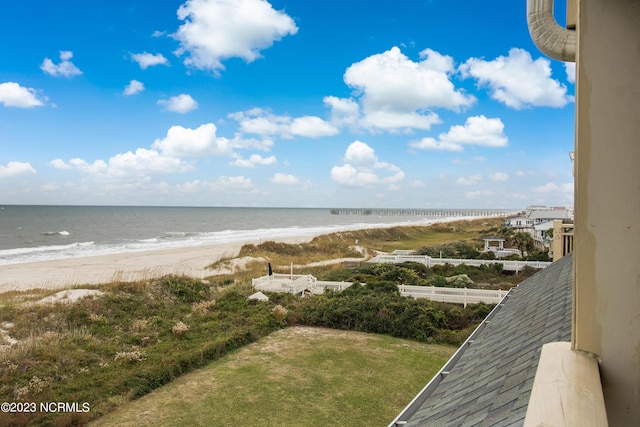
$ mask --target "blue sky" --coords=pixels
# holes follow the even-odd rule
[[[521,208],[533,204],[572,206],[573,181],[568,153],[573,150],[574,104],[574,67],[542,56],[531,42],[526,25],[525,1],[501,0],[487,3],[467,0],[323,1],[266,0],[43,1],[3,2],[0,23],[3,54],[0,60],[0,204],[31,204],[461,208]],[[557,19],[563,23],[563,10],[557,10]]]

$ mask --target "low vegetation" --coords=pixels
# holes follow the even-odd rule
[[[384,252],[391,252],[395,250],[412,250],[426,246],[435,246],[446,243],[455,242],[465,242],[479,248],[484,246],[482,238],[487,235],[494,234],[505,221],[500,218],[488,218],[477,220],[464,220],[426,226],[408,226],[377,229],[367,229],[341,232],[317,237],[318,241],[340,242],[349,245],[359,244],[373,250]]]
[[[88,402],[92,410],[88,413],[0,413],[0,425],[67,425],[84,422],[109,411],[123,402],[140,397],[184,374],[283,327],[283,321],[272,313],[273,303],[259,304],[246,298],[247,289],[237,286],[232,289],[220,288],[218,284],[182,277],[168,276],[154,281],[143,283],[123,283],[100,286],[104,295],[67,304],[38,304],[30,294],[16,294],[3,300],[0,322],[16,343],[0,351],[0,400],[11,402]]]
[[[500,264],[479,268],[446,265],[430,268],[413,262],[400,265],[321,265],[303,270],[323,280],[343,280],[361,283],[341,292],[328,292],[320,297],[302,298],[286,294],[271,294],[268,302],[249,301],[251,278],[266,274],[267,261],[278,267],[342,258],[360,258],[363,251],[406,249],[441,245],[461,238],[470,246],[499,226],[499,220],[478,220],[424,227],[408,227],[347,232],[318,237],[307,243],[289,244],[270,242],[244,246],[239,256],[258,260],[233,275],[216,275],[207,280],[170,276],[137,283],[115,283],[87,287],[104,292],[71,303],[38,302],[48,295],[45,291],[11,292],[0,296],[0,402],[88,402],[91,411],[15,413],[0,413],[0,426],[46,425],[60,426],[85,424],[213,362],[282,328],[299,325],[378,333],[413,340],[407,346],[431,344],[459,345],[492,307],[481,304],[464,307],[400,297],[396,285],[403,284],[506,288],[521,280],[525,271],[519,276],[503,274]],[[308,383],[283,368],[284,384],[267,386],[275,378],[267,371],[252,366],[251,383],[264,383],[253,391],[241,376],[227,380],[244,385],[237,392],[244,397],[262,393],[292,403],[283,396],[295,396],[299,404],[310,403],[308,422],[282,422],[287,425],[324,425],[320,412],[340,419],[350,408],[361,407],[376,417],[367,426],[385,418],[372,408],[387,403],[374,396],[379,386],[389,396],[405,389],[405,381],[393,383],[401,375],[390,370],[393,362],[379,363],[377,358],[347,354],[348,360],[327,367],[326,360],[338,360],[338,350],[318,344],[299,360],[299,366],[313,380]],[[217,408],[221,420],[230,420],[243,410],[233,393],[224,398],[226,385],[214,393],[198,392],[190,398],[195,412],[211,413],[205,407]],[[384,409],[394,416],[430,377],[431,373],[417,379],[417,386],[396,400],[392,409]],[[369,393],[350,402],[350,394],[359,394],[373,371],[392,382],[370,388]],[[335,387],[337,398],[306,397],[311,389],[328,389]],[[315,364],[332,371],[334,376],[316,381]],[[362,385],[356,379],[354,363],[369,373]],[[275,354],[267,352],[255,364],[268,363]],[[218,363],[240,363],[235,354]],[[265,401],[277,411],[277,402],[265,397]],[[437,359],[434,366],[440,366],[445,360]],[[208,424],[195,418],[193,424]],[[387,352],[376,345],[375,351]],[[447,347],[448,355],[455,347]]]
[[[324,295],[302,300],[292,308],[289,319],[292,324],[300,324],[383,334],[430,343],[443,343],[459,346],[479,322],[486,317],[492,307],[484,304],[471,305],[465,308],[456,305],[437,303],[422,299],[418,300],[400,296],[396,283],[386,281],[382,281],[361,286],[355,285],[340,292],[326,291]]]
[[[378,335],[318,328],[294,327],[278,331],[261,340],[208,365],[204,368],[186,375],[138,400],[126,404],[96,422],[96,427],[213,425],[322,427],[331,425],[354,426],[386,425],[401,411],[456,350],[452,346],[430,345]]]

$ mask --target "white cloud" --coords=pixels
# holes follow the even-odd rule
[[[6,166],[0,165],[0,178],[17,176],[18,175],[31,174],[35,174],[37,173],[31,164],[26,162],[12,161],[7,164]]]
[[[346,126],[352,128],[357,127],[360,117],[360,107],[358,103],[351,99],[334,97],[335,96],[328,96],[323,99],[323,101],[326,105],[331,108],[331,123],[339,127]]]
[[[252,154],[249,159],[245,159],[241,157],[239,157],[230,164],[232,165],[241,167],[254,168],[257,166],[266,166],[273,165],[277,163],[276,157],[274,156],[264,157],[257,154]]]
[[[567,81],[570,83],[575,83],[576,71],[576,66],[575,62],[565,62],[564,64],[565,70],[567,77]]]
[[[291,133],[294,135],[313,138],[328,136],[332,136],[338,134],[339,130],[334,126],[320,118],[315,116],[305,116],[293,119],[290,129]]]
[[[166,57],[160,53],[154,54],[156,55],[146,52],[142,52],[144,53],[131,54],[131,59],[138,63],[139,67],[144,70],[149,67],[159,65],[169,65],[169,62]]]
[[[57,183],[53,182],[49,182],[51,183],[45,183],[40,186],[41,189],[46,192],[55,192],[59,190],[61,188],[60,187]]]
[[[51,166],[57,169],[65,170],[72,169],[72,166],[66,163],[61,159],[58,158],[53,160],[49,163],[50,165]]]
[[[505,147],[508,143],[508,139],[504,134],[504,125],[499,118],[488,118],[481,115],[468,117],[464,125],[456,125],[452,126],[447,133],[443,133],[439,135],[438,140],[429,137],[416,141],[411,142],[410,146],[414,148],[430,150],[463,151],[465,145],[473,145],[489,147]]]
[[[478,174],[474,175],[473,175],[466,177],[461,177],[456,180],[456,183],[460,185],[474,185],[478,183],[482,180],[482,176]]]
[[[518,170],[516,173],[516,175],[520,177],[527,176],[532,176],[536,175],[536,173],[532,171],[528,171]]]
[[[426,108],[439,107],[455,110],[469,106],[475,101],[472,97],[456,90],[448,76],[454,71],[452,58],[429,49],[421,52],[421,62],[414,62],[404,55],[396,46],[388,51],[371,56],[350,66],[346,71],[344,77],[345,83],[350,86],[362,91],[362,102],[365,109],[377,111],[385,109],[408,112]]]
[[[410,143],[410,147],[426,150],[438,150],[445,151],[460,152],[464,150],[461,144],[441,141],[438,141],[433,138],[429,137],[425,137],[418,141],[414,141]]]
[[[201,187],[202,181],[198,180],[197,180],[192,181],[181,184],[176,185],[177,190],[181,192],[192,193],[196,192]]]
[[[291,118],[287,116],[278,116],[265,109],[258,108],[254,108],[244,112],[231,113],[228,117],[239,122],[240,126],[240,132],[244,133],[255,134],[263,136],[269,136],[280,135],[286,137],[290,137],[290,126]]]
[[[372,172],[364,171],[359,171],[350,164],[346,164],[342,166],[334,166],[331,171],[331,175],[332,179],[345,186],[362,187],[377,184],[379,180],[378,176]]]
[[[456,90],[450,78],[455,70],[452,58],[429,49],[420,53],[420,62],[414,62],[402,53],[398,47],[394,47],[388,51],[371,56],[351,65],[344,74],[344,82],[355,90],[361,101],[363,116],[360,124],[369,130],[404,131],[415,129],[429,130],[433,124],[441,122],[438,116],[430,110],[434,108],[444,108],[456,111],[469,106],[475,102],[475,98],[465,94],[460,90]],[[340,112],[337,108],[347,106],[346,102],[338,103],[338,97],[325,98],[325,102],[333,107],[338,117]],[[349,117],[354,118],[353,104],[350,104]]]
[[[198,179],[180,184],[176,185],[176,189],[180,192],[185,193],[190,193],[206,191],[234,193],[240,192],[245,193],[251,193],[255,192],[251,179],[243,176],[230,177],[228,176],[222,176],[213,181],[199,180]]]
[[[493,174],[488,175],[490,176],[488,177],[493,181],[499,182],[503,182],[508,181],[509,177],[509,175],[505,173],[501,172],[497,172]]]
[[[229,115],[230,118],[239,122],[240,126],[240,132],[265,136],[280,136],[284,138],[291,138],[295,136],[314,138],[336,135],[340,130],[330,123],[316,116],[305,116],[294,118],[276,115],[267,110],[259,108],[254,108],[247,111],[233,113]]]
[[[483,197],[489,197],[494,195],[495,194],[491,191],[487,190],[476,190],[478,191],[473,191],[465,193],[465,197],[471,199]]]
[[[225,176],[220,176],[216,181],[208,183],[208,187],[213,191],[230,192],[242,191],[243,192],[255,192],[251,179],[243,176],[237,176],[233,177]]]
[[[74,158],[68,161],[68,165],[72,168],[76,169],[82,172],[92,174],[106,174],[108,170],[108,163],[100,159],[96,160],[92,163],[87,162],[83,159],[78,158]],[[58,163],[57,169],[66,169],[63,165]]]
[[[175,96],[171,97],[165,100],[158,100],[158,105],[164,106],[168,111],[176,112],[181,114],[185,114],[198,108],[198,104],[190,95],[186,94],[182,94]]]
[[[347,149],[343,160],[345,164],[341,166],[334,166],[331,171],[331,178],[342,185],[353,187],[361,187],[387,183],[390,184],[396,183],[404,179],[405,175],[401,169],[393,164],[379,161],[373,149],[365,143],[358,141],[354,141]]]
[[[123,92],[123,95],[128,96],[134,95],[139,93],[143,91],[145,89],[143,83],[137,80],[131,80],[130,82],[125,88]]]
[[[172,36],[180,42],[179,55],[186,54],[185,64],[200,69],[209,70],[217,73],[225,68],[222,62],[227,58],[238,57],[249,63],[260,57],[260,51],[269,47],[286,36],[296,34],[298,29],[292,18],[283,12],[274,10],[271,4],[264,0],[189,0],[179,7],[177,14],[179,19],[185,21]]]
[[[356,141],[350,144],[345,153],[344,161],[348,163],[354,163],[360,165],[375,164],[377,160],[374,149],[365,143],[360,141]]]
[[[574,183],[567,183],[559,185],[555,183],[549,182],[549,183],[536,187],[532,188],[532,191],[539,193],[568,193],[572,194],[574,191]]]
[[[558,185],[554,183],[548,183],[541,186],[535,187],[532,189],[534,192],[545,193],[556,191],[560,190],[559,189]]]
[[[574,193],[574,183],[572,182],[570,183],[566,183],[561,185],[561,191],[567,193]]]
[[[45,58],[40,66],[41,70],[47,74],[54,76],[60,76],[69,78],[77,75],[81,75],[83,73],[69,60],[73,57],[73,53],[70,51],[60,51],[60,59],[61,61],[58,65],[54,64],[52,60],[48,58]]]
[[[181,160],[159,154],[158,151],[139,148],[134,152],[128,151],[128,152],[115,155],[109,159],[109,169],[117,174],[126,175],[133,173],[159,173],[186,172],[192,168]]]
[[[61,159],[57,159],[51,162],[53,166],[59,169],[67,169],[72,168],[87,174],[94,175],[94,178],[113,178],[134,177],[141,178],[148,174],[180,173],[190,170],[191,166],[179,159],[166,156],[161,154],[155,150],[150,150],[142,148],[138,148],[135,152],[130,151],[114,155],[107,161],[99,159],[91,163],[83,159],[77,158],[72,159],[65,163]]]
[[[216,136],[217,130],[215,125],[211,123],[207,123],[202,125],[195,129],[187,128],[180,126],[173,126],[169,129],[165,138],[161,139],[156,139],[152,145],[153,148],[162,152],[165,156],[181,158],[188,157],[227,156],[232,155],[232,142],[226,138]]]
[[[298,178],[290,174],[276,173],[271,179],[272,182],[276,184],[291,185],[297,184],[299,182]]]
[[[364,116],[361,123],[366,129],[373,130],[383,130],[391,132],[408,132],[414,129],[429,130],[433,124],[441,123],[439,116],[435,113],[400,112],[394,111],[381,110],[379,111],[368,111]]]
[[[464,77],[474,77],[480,85],[489,87],[491,97],[514,109],[543,106],[552,107],[562,107],[573,100],[573,96],[567,95],[567,87],[551,78],[551,70],[550,63],[547,59],[540,57],[534,61],[529,53],[522,49],[512,48],[507,57],[501,56],[492,61],[475,58],[471,58],[458,68]]]
[[[14,82],[6,82],[0,84],[0,104],[6,107],[29,108],[40,106],[45,105],[37,96],[35,89],[24,87]]]

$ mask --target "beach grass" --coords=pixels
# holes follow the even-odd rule
[[[483,242],[482,237],[493,232],[505,222],[503,218],[483,218],[472,220],[462,220],[444,223],[438,223],[428,226],[401,226],[385,228],[355,230],[329,234],[317,237],[317,241],[341,242],[352,245],[356,243],[369,249],[384,252],[391,252],[395,250],[414,250],[424,246],[434,246],[454,242],[467,242],[482,246]]]
[[[171,384],[155,391],[137,401],[126,404],[96,422],[95,426],[172,426],[195,425],[297,426],[324,426],[329,425],[360,426],[383,425],[388,424],[438,370],[456,349],[452,346],[430,345],[378,335],[319,328],[295,327],[274,333],[197,371],[182,377]]]
[[[109,411],[123,402],[142,396],[184,374],[205,365],[210,361],[283,327],[282,320],[275,317],[271,311],[274,304],[259,304],[247,300],[245,294],[217,283],[182,277],[168,276],[148,282],[114,283],[97,287],[103,294],[67,303],[38,303],[41,293],[12,293],[1,300],[0,325],[5,332],[0,353],[0,400],[11,402],[87,402],[91,408],[90,413],[0,413],[0,425],[52,425],[56,423],[80,423]]]
[[[472,220],[463,220],[445,223],[438,223],[427,226],[401,226],[385,228],[356,230],[333,233],[314,237],[310,242],[298,243],[288,243],[268,241],[257,244],[245,244],[237,256],[224,256],[207,267],[213,270],[227,264],[235,258],[250,257],[255,261],[249,261],[243,265],[243,271],[253,274],[266,272],[267,263],[284,270],[292,264],[304,266],[305,270],[312,268],[317,272],[338,268],[341,266],[333,264],[308,266],[315,263],[319,264],[323,261],[346,259],[354,260],[365,259],[376,252],[391,252],[395,250],[414,250],[426,246],[435,246],[455,242],[467,242],[479,248],[483,246],[482,237],[493,232],[504,223],[502,218],[484,218]]]

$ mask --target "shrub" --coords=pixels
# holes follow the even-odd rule
[[[448,243],[436,246],[428,246],[422,247],[415,252],[421,255],[426,255],[435,258],[441,257],[446,258],[452,258],[475,259],[480,256],[480,252],[472,245],[466,242],[460,242]]]
[[[468,285],[473,285],[474,282],[465,274],[460,274],[458,275],[449,277],[445,279],[448,285],[449,286],[457,288],[462,288],[470,286]]]
[[[214,307],[217,301],[213,300],[205,300],[207,301],[203,301],[195,303],[191,305],[191,311],[192,313],[196,313],[202,315],[209,313],[210,308]]]
[[[482,252],[477,258],[477,259],[486,260],[492,260],[496,259],[495,253],[491,251],[486,251],[488,252]]]
[[[189,325],[188,325],[181,321],[178,321],[172,328],[172,332],[177,336],[181,336],[185,334],[190,328]]]
[[[122,360],[128,362],[143,362],[146,358],[146,354],[139,350],[135,349],[127,352],[117,352],[114,358],[115,361]]]
[[[446,287],[447,285],[447,281],[445,277],[437,274],[430,277],[427,282],[429,286],[442,287]]]
[[[201,280],[184,277],[174,276],[165,276],[157,282],[159,286],[167,290],[181,302],[189,303],[193,303],[204,300],[209,290],[209,285],[202,282]]]
[[[272,312],[274,316],[279,323],[285,323],[285,321],[288,311],[287,309],[280,305],[277,305],[273,307]]]
[[[405,267],[400,267],[396,266],[396,267],[380,275],[380,279],[386,281],[394,282],[396,284],[414,285],[417,284],[419,277],[417,273],[413,270]]]

